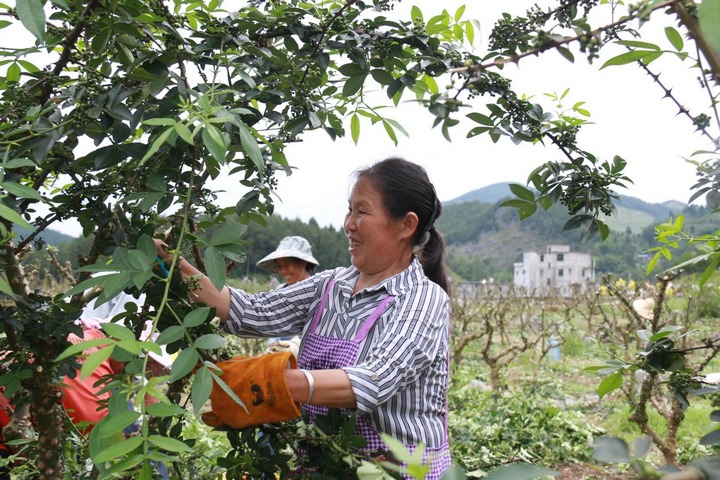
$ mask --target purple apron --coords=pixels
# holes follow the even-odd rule
[[[298,361],[298,368],[312,370],[340,369],[356,364],[361,345],[388,304],[394,300],[394,296],[389,296],[382,300],[365,321],[352,340],[323,336],[316,333],[325,306],[331,289],[335,283],[335,279],[331,279],[326,288],[320,303],[314,315],[308,332],[304,339]],[[443,446],[439,448],[426,448],[422,461],[432,458],[431,468],[427,475],[425,480],[438,480],[442,474],[451,464],[449,449],[447,441],[447,412],[446,415],[445,434],[446,440]],[[386,451],[386,447],[377,430],[371,423],[367,414],[359,413],[356,420],[355,434],[364,438],[367,442],[366,451]],[[327,415],[328,407],[309,405],[303,405],[302,409],[307,413],[312,422],[317,415]],[[410,451],[414,451],[415,445],[406,445]]]

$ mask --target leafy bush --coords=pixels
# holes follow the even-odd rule
[[[551,397],[548,393],[553,388],[537,388],[539,385],[525,384],[494,398],[489,392],[482,392],[470,384],[451,391],[450,404],[450,430],[453,461],[469,470],[484,469],[503,464],[521,461],[540,462],[544,465],[554,465],[571,462],[587,462],[591,457],[590,442],[603,431],[595,427],[582,412],[568,408],[560,408],[548,402]]]
[[[715,319],[720,318],[720,288],[714,286],[708,285],[703,290],[700,295],[697,296],[695,308],[697,318],[711,318]]]

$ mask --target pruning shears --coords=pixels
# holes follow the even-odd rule
[[[156,259],[158,261],[158,265],[161,271],[161,274],[162,278],[168,278],[169,274],[169,271],[166,265],[164,260],[157,256]]]

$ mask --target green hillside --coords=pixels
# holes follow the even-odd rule
[[[634,209],[621,204],[617,208],[617,214],[609,217],[604,216],[603,221],[607,223],[611,230],[615,232],[624,232],[628,229],[635,234],[640,234],[647,226],[658,224],[658,219],[646,211]]]
[[[46,229],[36,237],[38,239],[49,245],[56,246],[63,243],[71,241],[73,237],[62,233],[52,229]],[[15,226],[15,233],[21,238],[26,238],[30,233],[30,231],[20,226]]]
[[[622,197],[618,203],[616,215],[604,218],[612,230],[609,240],[602,241],[597,238],[585,243],[581,242],[579,230],[561,231],[570,217],[562,206],[557,205],[548,211],[539,211],[533,216],[523,221],[519,220],[515,210],[496,206],[510,192],[506,184],[496,184],[472,192],[444,203],[443,215],[438,221],[438,228],[445,236],[449,251],[448,264],[463,279],[473,281],[491,278],[501,281],[512,281],[513,262],[521,261],[523,252],[544,250],[548,244],[567,244],[574,251],[594,254],[598,274],[611,273],[615,276],[645,278],[647,256],[642,254],[654,245],[654,226],[680,214],[684,214],[686,230],[694,234],[709,233],[717,229],[717,219],[704,207],[685,206],[678,202],[652,204],[633,197]],[[486,202],[467,200],[471,198],[485,198]],[[676,260],[684,254],[679,251]]]

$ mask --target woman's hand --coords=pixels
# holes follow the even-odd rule
[[[195,279],[194,285],[189,292],[189,296],[190,300],[196,303],[202,303],[210,307],[215,307],[217,316],[220,318],[221,323],[225,323],[230,307],[230,290],[226,287],[220,290],[216,289],[205,275],[180,256],[177,261],[176,268],[180,270],[181,275],[183,279],[188,280],[190,277]],[[172,262],[175,256],[171,254],[165,249],[169,246],[160,239],[153,239],[157,250],[157,254],[160,260],[164,262]]]
[[[157,250],[158,256],[161,259],[165,261],[165,260],[172,259],[172,256],[167,252],[166,247],[167,249],[167,244],[163,241],[159,239],[153,239],[154,242]]]

